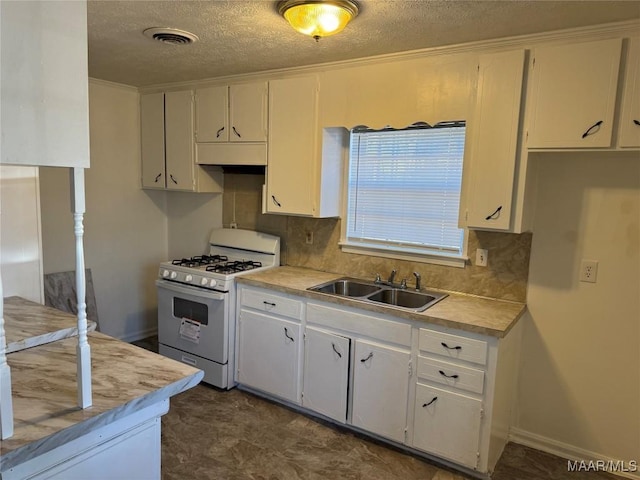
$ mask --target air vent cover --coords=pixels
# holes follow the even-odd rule
[[[154,28],[149,28],[143,31],[144,35],[160,42],[176,45],[190,44],[199,40],[197,36],[189,32],[177,29],[164,27],[152,27]]]

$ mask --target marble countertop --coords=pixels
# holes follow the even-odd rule
[[[14,436],[0,442],[0,461],[5,469],[47,452],[60,445],[71,441],[87,433],[186,390],[198,384],[204,375],[202,371],[97,332],[91,332],[88,336],[91,349],[93,406],[83,410],[77,407],[76,372],[76,338],[68,338],[9,354],[7,358],[11,368],[14,417]]]
[[[526,310],[525,304],[447,291],[448,296],[423,312],[414,312],[388,306],[375,304],[346,297],[340,297],[307,290],[307,288],[345,276],[343,275],[318,271],[297,267],[284,266],[237,277],[237,282],[258,287],[267,288],[285,293],[294,294],[308,298],[395,316],[400,318],[444,326],[451,328],[488,335],[500,338],[504,337]]]
[[[7,354],[77,335],[77,317],[71,314],[27,300],[16,296],[4,298],[4,314],[7,348]],[[96,323],[92,321],[87,321],[87,328],[89,332],[96,330]]]

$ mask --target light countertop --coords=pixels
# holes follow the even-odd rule
[[[84,410],[77,407],[76,362],[77,338],[70,337],[11,353],[6,356],[11,369],[14,418],[14,434],[11,438],[0,441],[0,462],[5,470],[82,436],[87,433],[166,399],[198,384],[204,375],[202,371],[97,332],[92,332],[87,335],[91,349],[93,405]],[[76,318],[68,313],[53,311],[51,320],[54,324],[66,315],[68,321]],[[7,333],[10,338],[19,338],[13,327],[8,324]],[[38,318],[45,324],[49,321],[45,315]]]
[[[306,290],[310,287],[346,276],[338,274],[323,272],[297,267],[284,266],[236,277],[238,283],[266,288],[284,293],[298,295],[308,298],[394,316],[405,319],[439,325],[451,328],[488,335],[500,338],[504,337],[526,310],[525,304],[447,291],[448,296],[423,312],[414,312],[389,306],[374,304],[351,298],[335,296]],[[442,290],[431,289],[442,293]]]

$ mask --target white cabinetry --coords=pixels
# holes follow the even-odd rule
[[[352,424],[357,427],[404,444],[407,418],[407,404],[409,384],[409,377],[410,351],[358,339],[355,343],[355,352],[353,380],[353,403]]]
[[[318,121],[319,115],[319,99],[320,89],[318,75],[272,80],[269,87],[269,122],[268,163],[265,195],[263,208],[266,213],[273,213],[319,217],[332,217],[340,215],[341,180],[342,176],[342,160],[348,139],[348,132],[343,128],[322,128]]]
[[[237,381],[242,384],[262,391],[293,403],[299,403],[299,378],[301,343],[301,330],[300,319],[302,304],[299,300],[267,293],[260,290],[242,289],[240,296],[240,309],[238,325],[238,342]]]
[[[196,89],[196,161],[200,164],[231,165],[266,165],[267,122],[268,116],[268,82],[255,82],[226,86],[218,86]]]
[[[612,146],[612,131],[616,98],[622,39],[611,39],[563,45],[546,46],[535,49],[532,64],[531,110],[529,118],[527,147],[531,149],[576,148],[606,148]]]
[[[636,148],[640,147],[640,37],[634,37],[629,39],[626,66],[625,80],[622,101],[622,107],[619,128],[619,146],[623,148]]]
[[[342,423],[347,421],[347,403],[351,339],[347,337],[312,327],[306,327],[304,335],[304,364],[302,406]]]
[[[513,198],[514,173],[518,157],[518,144],[525,54],[524,49],[480,56],[479,73],[475,111],[471,120],[469,158],[465,165],[467,180],[467,192],[461,211],[462,226],[484,229],[509,230]]]
[[[194,165],[193,90],[148,94],[141,95],[142,188],[203,192],[222,192],[222,175],[219,170]]]

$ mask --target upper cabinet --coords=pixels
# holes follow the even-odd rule
[[[465,165],[466,185],[467,192],[465,198],[461,204],[461,224],[465,227],[501,230],[509,230],[513,197],[514,174],[519,152],[518,145],[525,56],[524,49],[480,56],[478,70],[479,74],[475,108],[470,125],[470,134]]]
[[[196,121],[197,163],[204,164],[233,165],[266,165],[266,152],[268,109],[268,82],[255,82],[228,86],[218,86],[196,89]]]
[[[269,91],[269,127],[267,180],[263,209],[267,213],[273,213],[319,217],[334,217],[340,215],[341,195],[342,161],[348,139],[348,131],[344,128],[321,128],[319,121],[319,102],[320,88],[318,75],[310,75],[271,81]]]
[[[141,95],[141,126],[142,184],[144,188],[199,192],[222,192],[222,173],[215,169],[194,165],[194,133],[193,90],[171,92]]]
[[[622,38],[535,48],[532,64],[531,109],[529,118],[527,147],[534,149],[577,148],[606,148],[612,146],[612,132],[621,54]]]
[[[629,40],[627,55],[624,87],[622,99],[621,114],[619,128],[619,147],[626,148],[636,148],[640,147],[640,37],[634,37]]]
[[[71,167],[89,168],[89,153],[88,82],[87,51],[87,8],[85,2],[4,2],[0,3],[1,53],[2,63],[0,86],[1,131],[2,147],[0,157],[0,164]]]

